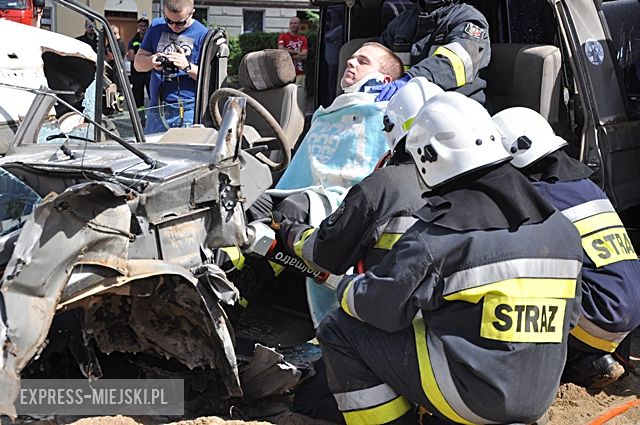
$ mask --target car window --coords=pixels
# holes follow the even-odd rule
[[[614,62],[620,77],[623,92],[626,97],[629,114],[636,118],[640,117],[640,3],[636,0],[617,0],[604,2],[602,7],[611,36],[611,52],[615,55]]]
[[[510,1],[508,9],[510,36],[510,42],[514,43],[555,45],[556,27],[555,21],[551,7],[547,0],[535,0],[533,1]]]
[[[382,6],[381,19],[381,28],[386,28],[389,23],[396,17],[406,10],[413,2],[409,0],[385,0]]]
[[[323,21],[323,27],[321,43],[322,45],[322,52],[319,76],[326,80],[318,82],[321,88],[328,88],[319,90],[319,101],[321,105],[328,106],[335,96],[337,82],[340,80],[337,74],[339,68],[338,64],[340,47],[344,44],[344,28],[343,24],[344,18],[344,5],[334,5],[326,8],[325,13],[326,18]]]

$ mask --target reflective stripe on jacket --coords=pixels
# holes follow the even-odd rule
[[[293,225],[287,237],[290,250],[305,260],[310,267],[320,271],[328,271],[337,275],[343,274],[363,258],[367,269],[380,262],[384,255],[399,238],[416,220],[411,215],[425,203],[422,199],[415,166],[412,162],[388,166],[377,170],[350,189],[341,206],[316,229],[304,224],[297,223]]]
[[[630,239],[622,223],[613,206],[603,191],[589,179],[555,182],[534,182],[533,184],[543,196],[573,222],[581,235],[584,254],[582,280],[584,286],[581,315],[578,324],[571,332],[574,337],[590,347],[607,352],[613,352],[628,333],[640,325],[640,264]]]
[[[579,307],[581,258],[580,238],[572,224],[557,211],[542,222],[511,229],[488,229],[460,231],[441,226],[425,207],[416,214],[419,220],[396,244],[380,264],[364,274],[342,280],[338,290],[342,308],[347,314],[388,332],[395,332],[413,324],[423,391],[432,407],[453,421],[460,423],[481,423],[530,422],[542,416],[553,400],[564,364],[568,331],[577,322]]]

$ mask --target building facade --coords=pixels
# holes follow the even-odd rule
[[[306,11],[315,9],[309,1],[293,0],[265,0],[253,1],[241,0],[237,1],[219,0],[196,0],[195,11],[195,18],[201,21],[205,21],[209,27],[217,27],[224,28],[229,35],[235,36],[249,32],[287,32],[290,17],[297,16],[301,18],[301,30],[305,30],[308,24]],[[162,0],[83,0],[87,5],[99,13],[103,14],[111,24],[119,25],[123,41],[128,42],[136,31],[136,22],[138,18],[144,17],[150,19],[161,16]],[[84,33],[84,22],[74,13],[61,6],[52,6],[48,0],[42,22],[44,28],[75,37]]]

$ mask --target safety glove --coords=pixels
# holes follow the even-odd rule
[[[390,100],[393,95],[411,79],[411,75],[404,73],[399,79],[380,86],[375,86],[371,88],[372,92],[380,92],[375,99],[376,103],[377,102]]]
[[[275,210],[271,212],[271,222],[270,227],[275,231],[277,240],[283,250],[289,254],[295,255],[293,247],[293,241],[289,242],[290,231],[296,221],[287,218],[284,214],[279,211]]]

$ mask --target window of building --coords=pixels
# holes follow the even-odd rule
[[[243,9],[243,33],[262,32],[264,28],[264,10],[251,10]]]

